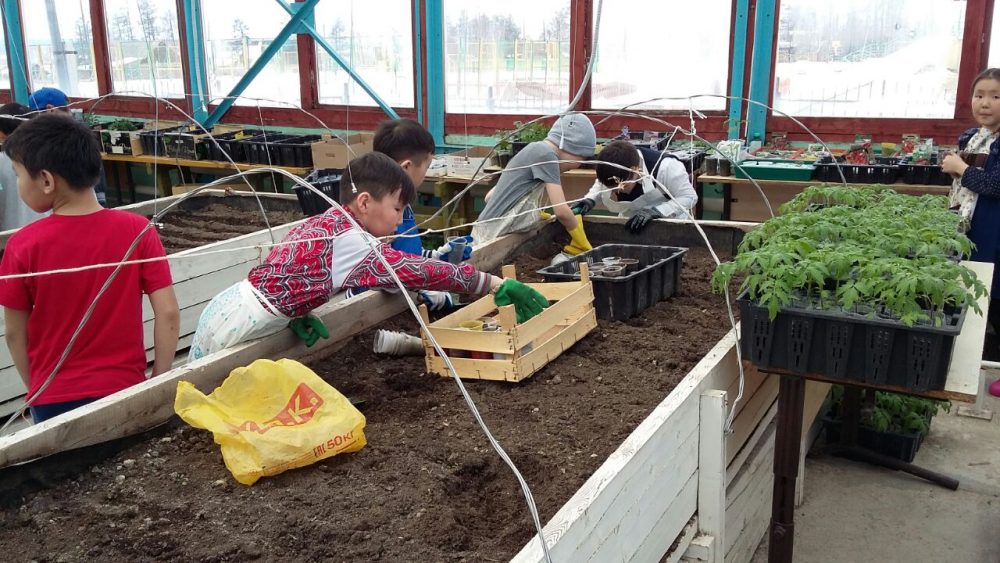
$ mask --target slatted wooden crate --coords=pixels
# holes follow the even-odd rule
[[[461,378],[517,382],[528,378],[582,338],[597,326],[592,286],[585,265],[581,265],[581,281],[558,283],[526,284],[537,290],[549,300],[552,305],[525,323],[517,324],[514,306],[496,307],[492,295],[488,295],[433,323],[429,322],[425,306],[420,308],[436,341],[446,350],[458,351],[460,355],[492,356],[492,360],[448,355]],[[450,378],[445,362],[431,344],[426,334],[422,334],[428,372]],[[460,328],[460,323],[494,315],[499,325],[498,331],[473,331]],[[514,267],[509,265],[503,268],[504,277],[516,278]]]

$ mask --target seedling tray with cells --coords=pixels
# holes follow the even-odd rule
[[[680,284],[680,272],[686,248],[663,246],[617,244],[606,244],[581,254],[570,261],[549,266],[537,271],[547,281],[564,281],[580,279],[580,262],[591,264],[594,271],[592,278],[595,298],[594,303],[599,319],[626,320],[658,302],[670,298],[677,290]]]

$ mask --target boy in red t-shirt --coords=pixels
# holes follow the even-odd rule
[[[0,280],[0,303],[4,308],[7,344],[15,365],[26,386],[33,419],[37,423],[145,380],[146,357],[143,339],[142,294],[148,294],[154,317],[154,376],[169,370],[175,354],[179,327],[178,307],[167,261],[125,265],[115,275],[113,266],[80,271]],[[23,227],[8,240],[0,267],[0,275],[4,276],[160,257],[166,253],[149,220],[136,214],[101,208],[93,190],[103,168],[98,143],[90,129],[65,114],[49,113],[24,123],[5,141],[4,152],[13,160],[20,198],[36,212],[52,211],[52,215]],[[70,340],[105,283],[109,283],[71,347]]]

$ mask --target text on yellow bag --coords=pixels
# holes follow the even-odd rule
[[[286,358],[277,361],[257,360],[249,366],[234,369],[222,384],[207,397],[187,381],[179,381],[175,401],[175,411],[187,424],[213,432],[216,443],[220,444],[225,465],[240,483],[251,485],[261,477],[275,475],[287,470],[305,466],[338,454],[359,451],[366,443],[364,432],[365,418],[346,397],[301,363]]]

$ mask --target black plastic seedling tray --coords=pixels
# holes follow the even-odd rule
[[[310,173],[305,179],[333,200],[339,203],[339,197],[340,183],[343,170],[331,168],[329,169],[317,169]],[[294,190],[304,214],[308,216],[313,216],[321,214],[331,207],[331,204],[313,191],[300,185],[296,184]]]
[[[870,384],[897,386],[918,391],[941,390],[945,383],[955,342],[964,321],[966,308],[947,313],[941,326],[918,324],[907,326],[898,320],[870,314],[862,314],[802,307],[783,307],[774,320],[770,321],[767,308],[750,301],[745,292],[738,300],[741,315],[742,333],[740,341],[742,356],[760,368],[770,368],[821,375],[833,379],[858,381]]]
[[[683,257],[688,248],[644,245],[606,244],[576,256],[570,261],[546,267],[537,272],[547,281],[571,281],[580,279],[579,266],[582,262],[602,263],[604,258],[614,257],[639,260],[635,270],[619,277],[607,277],[599,273],[591,276],[595,299],[594,304],[598,319],[625,320],[636,315],[657,302],[670,298],[680,288],[680,275]]]

